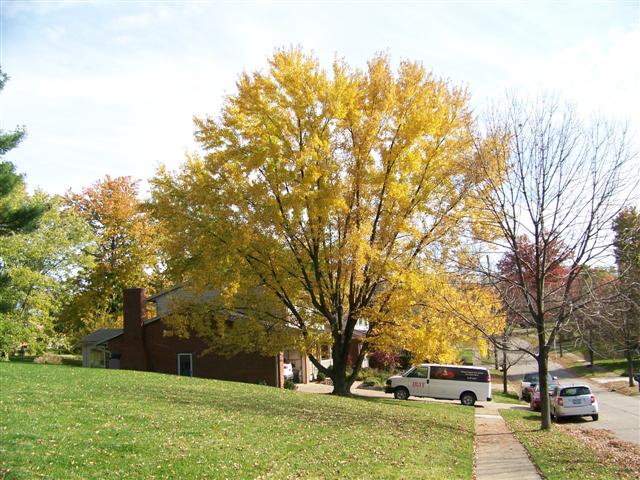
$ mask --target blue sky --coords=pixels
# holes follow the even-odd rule
[[[492,99],[512,88],[524,93],[548,88],[575,102],[582,113],[595,112],[630,122],[636,133],[640,128],[640,27],[640,0],[595,2],[541,1],[423,1],[401,2],[273,1],[269,2],[161,1],[42,2],[0,0],[0,65],[12,78],[0,95],[0,127],[5,130],[24,124],[29,134],[21,146],[5,156],[26,174],[30,189],[38,187],[52,193],[81,189],[105,175],[128,175],[143,180],[150,177],[161,162],[174,169],[183,161],[185,152],[197,148],[192,139],[192,116],[218,113],[223,96],[232,92],[239,72],[263,69],[275,48],[297,45],[315,53],[327,68],[336,55],[361,68],[377,52],[387,52],[395,62],[404,59],[418,60],[439,76],[468,87],[478,113]]]

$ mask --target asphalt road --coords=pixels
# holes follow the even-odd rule
[[[565,423],[578,425],[581,427],[607,429],[623,440],[640,444],[640,396],[628,396],[606,390],[594,381],[590,381],[583,378],[573,376],[572,372],[563,368],[555,362],[549,362],[549,374],[558,377],[561,385],[582,384],[586,383],[590,385],[597,398],[599,406],[599,420],[594,422],[588,417],[573,418],[564,420]],[[537,365],[531,356],[527,355],[517,364],[510,368],[508,377],[510,381],[519,383],[525,373],[537,371]]]

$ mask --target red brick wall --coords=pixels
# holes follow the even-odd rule
[[[205,342],[195,337],[187,339],[176,337],[167,337],[163,335],[164,327],[162,321],[158,320],[145,325],[143,338],[148,360],[148,366],[146,370],[177,375],[177,353],[192,353],[192,362],[193,376],[200,377],[254,383],[263,381],[272,386],[283,386],[282,378],[283,374],[281,355],[265,356],[249,353],[241,354],[228,358],[212,354],[201,355],[206,348]],[[113,353],[121,353],[121,364],[126,362],[125,357],[131,353],[131,349],[126,345],[124,335],[109,341],[108,348]]]
[[[144,346],[144,341],[143,322],[146,317],[146,303],[145,290],[140,288],[130,288],[123,291],[124,316],[123,322],[124,338],[121,348],[121,352],[122,356],[120,365],[122,369],[143,370],[148,370],[148,358]]]

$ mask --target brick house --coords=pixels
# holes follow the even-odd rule
[[[204,352],[207,346],[204,341],[194,336],[187,339],[163,335],[166,328],[162,318],[169,313],[172,298],[186,295],[187,291],[179,286],[148,298],[143,288],[124,289],[124,313],[123,329],[101,329],[81,339],[84,367],[119,368],[254,383],[263,383],[277,387],[284,386],[284,363],[292,363],[299,383],[306,383],[316,378],[317,370],[303,353],[295,349],[290,349],[271,356],[266,356],[253,353],[244,353],[229,357]],[[147,301],[156,303],[157,316],[147,319]],[[326,367],[332,363],[327,349],[316,356]],[[353,338],[350,357],[355,358],[360,347],[358,339]]]

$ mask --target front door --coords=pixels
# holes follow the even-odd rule
[[[178,375],[185,376],[192,376],[192,353],[181,353],[177,355],[177,365]]]

